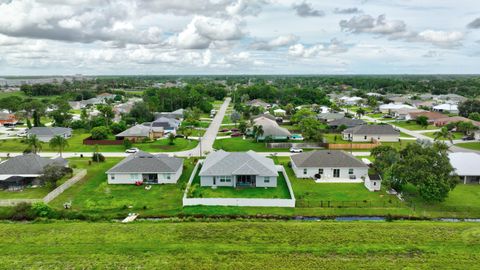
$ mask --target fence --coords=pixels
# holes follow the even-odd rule
[[[295,198],[291,184],[287,174],[283,166],[277,166],[277,168],[280,172],[284,174],[285,179],[291,198],[289,199],[279,199],[245,198],[187,198],[189,188],[190,188],[199,166],[202,161],[199,161],[196,165],[193,171],[183,195],[183,206],[205,205],[206,206],[229,206],[262,207],[295,207]]]
[[[292,147],[301,148],[323,148],[322,144],[320,143],[290,143],[286,142],[284,143],[267,143],[267,148],[273,148],[271,149],[280,148],[288,148]]]
[[[80,180],[87,174],[87,170],[84,169],[78,172],[78,173],[61,185],[49,193],[43,198],[43,202],[47,203],[51,201],[55,198]]]
[[[339,144],[325,143],[324,146],[329,149],[371,149],[376,147],[380,145],[379,143],[351,143]]]
[[[123,144],[123,140],[94,140],[90,138],[92,137],[88,137],[83,140],[83,144],[86,145],[121,145]]]

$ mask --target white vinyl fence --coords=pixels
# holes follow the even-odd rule
[[[183,198],[183,206],[193,206],[197,205],[214,206],[234,206],[257,207],[295,207],[295,203],[296,201],[290,181],[286,172],[282,165],[277,166],[278,171],[284,175],[290,195],[290,199],[273,199],[251,198],[188,198],[188,191],[192,183],[197,171],[199,166],[203,161],[199,161],[195,166],[184,193]]]

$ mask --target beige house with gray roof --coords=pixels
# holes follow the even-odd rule
[[[375,140],[381,142],[398,142],[400,133],[399,131],[395,129],[390,125],[362,125],[355,127],[346,129],[342,133],[343,139],[354,142],[371,142]]]
[[[273,160],[260,155],[253,151],[243,152],[227,152],[220,150],[208,155],[205,160],[199,173],[201,186],[210,186],[214,187],[218,186],[241,187],[277,187],[277,182],[278,172]]]

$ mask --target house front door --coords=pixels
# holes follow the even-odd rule
[[[340,176],[340,169],[333,169],[333,177],[335,178],[339,178]]]

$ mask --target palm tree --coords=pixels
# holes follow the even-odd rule
[[[36,154],[37,153],[42,149],[42,144],[40,140],[39,140],[35,134],[31,134],[33,135],[29,135],[26,139],[26,142],[30,149],[32,153]]]
[[[453,144],[453,136],[451,132],[446,127],[442,127],[440,131],[434,133],[434,140],[437,141],[439,139],[443,139],[441,138],[448,140]]]
[[[52,149],[58,149],[58,150],[60,157],[62,157],[62,153],[65,148],[69,146],[68,141],[63,137],[59,135],[55,135],[49,142],[49,144]]]
[[[261,125],[257,125],[253,127],[253,134],[257,142],[258,142],[258,138],[264,135],[264,131],[262,126]]]

